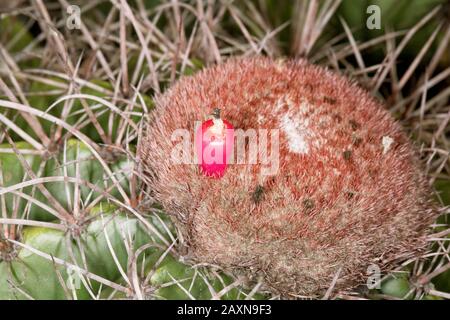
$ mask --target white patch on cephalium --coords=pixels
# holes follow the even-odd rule
[[[281,130],[286,134],[288,141],[289,150],[292,152],[302,154],[307,154],[309,150],[308,143],[307,145],[306,139],[308,127],[308,120],[306,119],[302,121],[292,119],[289,114],[284,114],[281,119]]]
[[[394,141],[391,137],[387,136],[383,136],[382,139],[383,154],[386,154],[389,150],[391,146]]]

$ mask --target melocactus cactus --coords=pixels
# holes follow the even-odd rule
[[[437,215],[429,198],[431,194],[412,146],[399,126],[382,106],[355,84],[323,68],[311,65],[304,61],[276,61],[266,58],[231,59],[226,63],[205,70],[192,77],[183,78],[163,95],[159,96],[138,150],[151,196],[162,204],[175,221],[194,261],[216,264],[252,279],[261,278],[270,289],[283,295],[320,295],[329,287],[335,275],[340,271],[335,289],[344,289],[365,283],[367,268],[374,263],[384,270],[391,268],[398,259],[413,255],[424,248],[427,228]],[[174,162],[172,155],[179,141],[174,141],[173,134],[178,129],[188,129],[193,142],[196,121],[202,121],[217,107],[222,108],[222,117],[230,122],[236,130],[260,129],[279,130],[278,170],[271,175],[261,174],[267,162],[231,164],[222,178],[215,179],[202,175],[197,163],[181,164]],[[269,136],[268,153],[274,143]],[[253,148],[249,141],[245,148]]]

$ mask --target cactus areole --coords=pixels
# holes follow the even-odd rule
[[[196,155],[199,162],[200,172],[207,176],[215,178],[219,178],[223,176],[229,161],[234,143],[234,132],[232,124],[220,117],[220,108],[215,108],[211,118],[205,121],[200,125],[196,132],[195,142],[196,146]]]
[[[146,131],[139,143],[138,150],[150,195],[161,204],[177,226],[188,252],[188,257],[195,262],[218,265],[237,275],[242,275],[254,284],[263,279],[264,287],[285,297],[307,296],[321,298],[333,282],[333,293],[367,284],[367,269],[375,264],[384,273],[397,266],[402,261],[421,254],[426,247],[426,235],[437,214],[428,184],[414,147],[400,127],[382,105],[355,83],[322,67],[311,65],[306,60],[284,61],[261,57],[234,59],[181,79],[163,94],[156,98],[156,107],[151,113]],[[196,134],[195,145],[190,152],[205,162],[195,162],[175,163],[171,157],[178,142],[171,138],[180,128],[189,133],[191,141]],[[228,149],[239,155],[241,146],[245,149],[245,161],[228,163]],[[199,130],[195,123],[207,117],[219,105],[222,113],[204,122]],[[223,130],[234,128],[235,141],[228,143],[232,133],[224,134]],[[244,132],[246,139],[242,145],[238,140],[238,134]],[[204,158],[212,154],[215,161]],[[250,157],[252,151],[258,158]]]

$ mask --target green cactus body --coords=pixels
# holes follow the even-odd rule
[[[106,280],[120,283],[124,282],[122,274],[127,274],[131,257],[124,243],[128,243],[128,248],[133,252],[145,244],[155,242],[148,231],[139,222],[137,218],[125,215],[110,205],[103,203],[91,211],[92,220],[85,227],[79,236],[74,237],[62,231],[41,227],[23,227],[21,242],[26,248],[16,245],[14,250],[18,253],[13,255],[13,259],[0,261],[0,299],[25,299],[29,298],[38,299],[87,299],[95,297],[100,293],[100,283],[86,275],[85,270]],[[158,247],[150,247],[140,255],[141,261],[145,255],[147,261],[156,261],[162,253]],[[38,251],[41,255],[27,248],[29,247]],[[48,257],[41,257],[44,253]],[[160,232],[165,231],[160,227]]]
[[[39,170],[43,162],[42,158],[35,154],[25,154],[24,156],[35,174],[42,177],[61,177],[66,176],[75,179],[77,175],[77,166],[78,166],[80,185],[80,193],[82,201],[92,200],[101,195],[102,191],[107,191],[113,197],[121,197],[117,187],[113,187],[112,179],[107,175],[103,166],[98,161],[84,143],[71,139],[62,147],[62,151],[48,159],[43,166],[43,170]],[[3,143],[0,147],[0,160],[2,164],[3,183],[4,187],[12,186],[30,178],[26,173],[11,146]],[[73,204],[73,198],[75,185],[74,181],[69,182],[57,181],[45,183],[45,187],[56,200],[66,209],[70,209],[69,203]],[[115,160],[107,164],[125,192],[129,192],[128,179],[134,164],[124,156],[114,156]],[[9,192],[6,196],[6,206],[10,216],[14,209],[14,204],[18,203],[18,212],[26,212],[25,201]],[[28,215],[30,219],[49,221],[54,218],[39,207],[33,204],[30,208]],[[27,187],[23,192],[46,204],[47,199],[37,187]],[[18,150],[33,150],[29,144],[22,142],[17,144]],[[93,184],[97,189],[92,189]]]
[[[34,108],[45,111],[65,92],[66,83],[59,78],[52,77],[53,84],[35,81],[32,82],[29,89],[28,98],[30,105]],[[72,107],[64,119],[69,125],[77,127],[82,126],[80,131],[89,136],[93,141],[100,142],[101,137],[97,129],[91,122],[79,98],[73,100]],[[119,125],[123,119],[120,115],[110,112],[109,108],[96,101],[86,98],[85,101],[95,116],[96,121],[100,124],[106,135],[116,136]],[[108,96],[112,96],[114,89],[109,82],[98,79],[94,79],[89,82],[96,87],[83,86],[80,90],[80,93],[108,100]],[[61,102],[57,105],[52,107],[49,113],[62,119],[65,102]],[[31,128],[27,128],[25,120],[19,116],[15,122],[28,133],[35,137]],[[153,105],[153,100],[146,95],[141,96],[147,108],[151,109]],[[47,135],[51,133],[53,124],[47,121],[41,121]],[[137,124],[140,117],[136,115],[130,115],[130,120]],[[109,132],[110,124],[110,115],[113,116],[112,121],[111,132]],[[135,102],[138,105],[142,105],[141,101],[138,97]],[[141,109],[134,109],[133,112],[139,112]],[[87,125],[82,124],[87,121]]]
[[[232,287],[233,279],[223,273],[215,272],[204,272],[203,268],[198,269],[186,265],[170,256],[168,256],[152,273],[150,281],[155,288],[154,296],[159,299],[176,300],[187,300],[191,299],[208,300],[214,298],[219,298],[223,300],[237,300],[247,298],[249,292],[239,287]],[[259,293],[251,297],[253,299],[262,299],[265,297]]]
[[[413,293],[410,285],[408,279],[404,276],[391,276],[382,283],[381,288],[381,292],[386,295],[389,296],[400,299],[413,299]]]

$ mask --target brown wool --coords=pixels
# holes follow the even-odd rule
[[[430,199],[431,193],[411,144],[399,126],[382,106],[354,83],[321,67],[311,65],[304,61],[276,61],[266,58],[235,59],[180,80],[164,94],[156,98],[156,105],[138,149],[151,196],[162,205],[178,226],[194,261],[219,265],[237,274],[243,274],[252,279],[262,278],[269,289],[284,296],[295,295],[321,296],[330,285],[336,273],[340,270],[335,290],[352,288],[367,281],[366,269],[374,262],[386,271],[395,266],[399,259],[415,255],[425,247],[425,235],[436,214]],[[262,164],[231,164],[222,179],[211,179],[200,174],[196,164],[175,164],[171,159],[172,150],[179,141],[170,140],[175,129],[187,128],[193,137],[195,121],[202,121],[218,106],[223,117],[232,123],[235,129],[279,129],[279,170],[272,176],[261,176]]]

